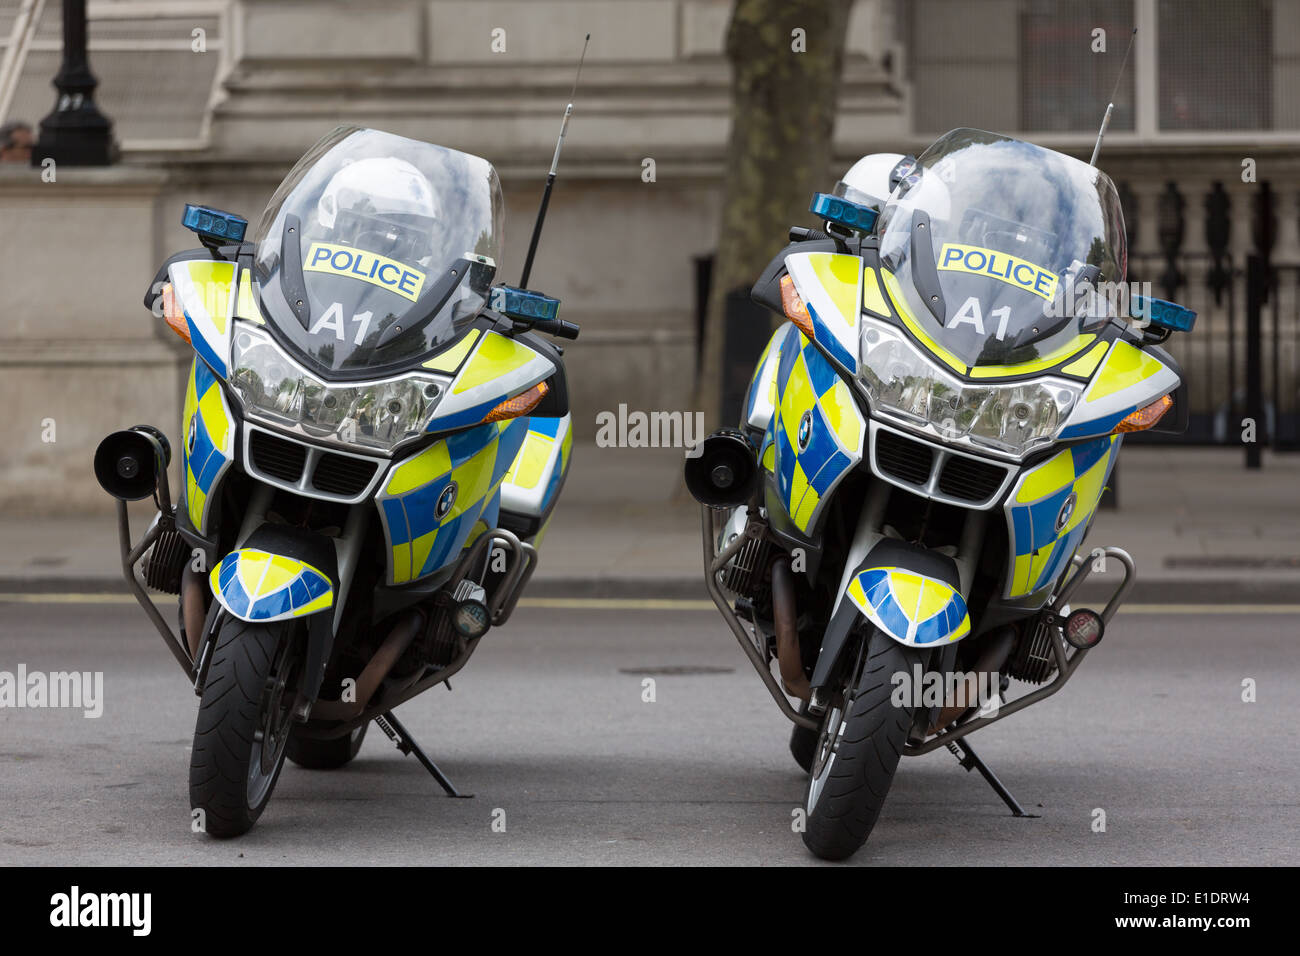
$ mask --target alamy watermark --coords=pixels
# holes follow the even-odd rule
[[[698,446],[705,436],[703,412],[629,410],[625,403],[620,403],[616,411],[599,411],[596,416],[596,446],[604,448],[616,447],[625,448],[692,448]]]
[[[25,664],[19,664],[15,672],[0,670],[0,708],[59,708],[82,709],[85,718],[99,718],[103,712],[103,672],[56,671],[52,672],[28,671]]]
[[[967,672],[955,671],[943,674],[933,671],[925,671],[919,663],[910,671],[897,671],[890,677],[893,688],[890,699],[893,706],[901,708],[931,708],[948,706],[956,701],[964,702],[967,707],[977,707],[979,716],[995,716],[1001,704],[1000,677],[996,672]]]

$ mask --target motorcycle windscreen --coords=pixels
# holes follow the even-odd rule
[[[310,149],[298,162],[272,198],[256,230],[255,270],[263,315],[292,349],[324,373],[355,373],[358,377],[411,366],[451,344],[487,302],[502,243],[503,204],[497,173],[486,159],[374,130],[340,126]]]
[[[1106,294],[1125,280],[1126,252],[1122,214],[1116,189],[1106,174],[1071,157],[1001,135],[960,128],[945,135],[925,151],[888,201],[880,225],[882,263],[894,278],[886,283],[928,335],[967,366],[1020,364],[1066,349],[1083,332],[1102,324],[1117,310]]]

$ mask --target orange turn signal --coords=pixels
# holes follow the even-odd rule
[[[815,338],[811,317],[806,305],[797,291],[791,277],[787,274],[781,278],[780,283],[783,307],[785,314],[806,337],[811,340]]]
[[[512,398],[503,401],[490,411],[479,424],[484,424],[523,416],[528,414],[538,405],[549,390],[545,382],[540,382],[528,390]]]
[[[1148,429],[1157,424],[1173,405],[1173,400],[1169,395],[1165,395],[1154,402],[1135,411],[1124,418],[1114,429],[1112,434],[1134,432]]]
[[[168,282],[163,285],[161,291],[163,310],[163,317],[166,323],[172,330],[187,343],[191,342],[188,324],[183,310],[176,301],[172,283]]]

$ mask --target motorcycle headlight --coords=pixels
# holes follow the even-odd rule
[[[873,408],[942,440],[970,445],[1020,457],[1037,446],[1050,442],[1083,391],[1077,385],[1060,380],[1047,379],[987,385],[962,382],[945,372],[904,337],[901,331],[886,324],[863,319],[858,380]]]
[[[376,382],[352,384],[324,382],[301,367],[282,350],[265,331],[241,322],[236,324],[229,381],[249,415],[294,428],[305,435],[388,452],[402,442],[422,434],[444,392],[447,383],[429,374],[407,374]]]

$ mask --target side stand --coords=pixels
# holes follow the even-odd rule
[[[473,794],[461,794],[432,760],[427,756],[407,730],[397,719],[393,713],[390,711],[374,718],[375,722],[396,745],[400,752],[408,755],[413,754],[439,784],[450,798],[472,798]]]
[[[957,758],[961,766],[968,771],[977,770],[1008,807],[1015,817],[1036,818],[1041,815],[1027,813],[1005,786],[976,753],[965,739],[948,742],[947,747]]]

